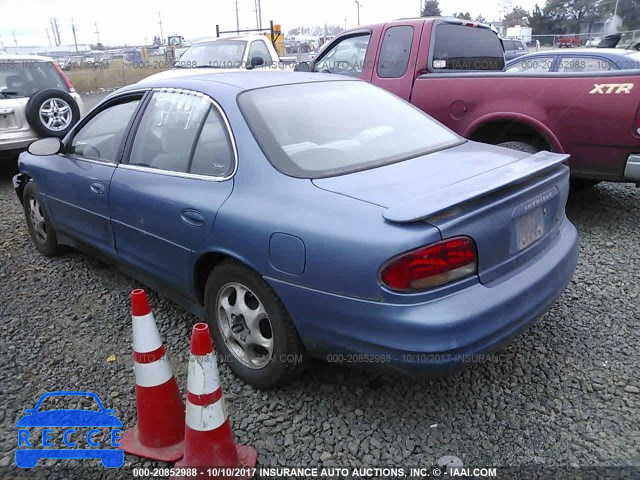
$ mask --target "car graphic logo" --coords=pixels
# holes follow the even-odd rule
[[[39,459],[100,459],[105,468],[120,468],[124,462],[124,452],[119,448],[122,423],[114,414],[114,410],[106,409],[95,393],[78,391],[58,391],[43,394],[33,409],[26,409],[23,417],[18,420],[18,446],[15,453],[15,465],[21,468],[30,468],[35,467]],[[66,409],[41,410],[41,406],[48,397],[89,397],[95,401],[100,410]],[[53,428],[60,429],[64,428],[61,438],[66,448],[53,448]],[[100,438],[101,428],[110,430],[109,438]],[[40,437],[33,435],[29,428],[42,428]],[[86,434],[79,433],[76,429],[90,427]]]

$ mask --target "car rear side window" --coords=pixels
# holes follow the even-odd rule
[[[553,56],[538,56],[531,58],[526,58],[510,64],[507,68],[507,72],[517,73],[518,72],[539,73],[550,72],[554,58]]]
[[[581,72],[593,72],[608,71],[616,68],[608,59],[598,57],[576,56],[564,56],[559,60],[558,72],[570,73]]]
[[[401,77],[406,73],[414,34],[414,30],[412,26],[397,26],[386,29],[384,38],[379,56],[377,71],[378,76],[382,78],[397,78]]]
[[[190,164],[189,173],[219,177],[223,177],[229,175],[233,169],[234,163],[234,154],[231,141],[228,130],[220,115],[215,109],[211,108],[204,123],[194,150]]]
[[[70,147],[70,154],[94,160],[109,162],[117,162],[123,138],[126,132],[127,127],[138,105],[140,98],[134,98],[108,107],[102,110],[94,116],[84,125],[75,134]]]
[[[154,94],[145,110],[136,132],[129,158],[129,164],[182,173],[188,173],[189,163],[192,149],[202,127],[203,121],[209,110],[210,103],[202,97],[194,94],[178,92],[165,92],[161,91]]]
[[[431,66],[432,70],[452,70],[475,71],[481,70],[498,71],[502,70],[505,64],[503,47],[499,38],[491,29],[445,23],[440,23],[436,26],[433,38],[433,56]]]
[[[0,92],[6,92],[3,96],[28,97],[46,89],[56,89],[64,91],[69,91],[60,76],[55,69],[52,62],[48,62],[28,60],[0,60]]]

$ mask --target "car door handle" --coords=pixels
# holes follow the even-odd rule
[[[104,194],[105,190],[105,185],[101,182],[97,181],[93,181],[90,185],[90,189],[95,193],[98,194]]]
[[[205,225],[205,219],[204,215],[200,212],[196,210],[192,209],[184,209],[181,214],[181,220],[190,225],[200,227]]]

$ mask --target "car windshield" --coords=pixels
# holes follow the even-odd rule
[[[235,40],[214,40],[216,41],[204,42],[193,45],[181,56],[176,66],[179,67],[201,67],[224,68],[241,68],[244,57],[244,53],[247,45],[247,41]]]
[[[29,97],[40,91],[47,89],[57,89],[66,91],[66,87],[60,76],[55,69],[52,62],[47,62],[28,60],[0,60],[0,98],[9,96],[16,97]]]
[[[372,168],[415,157],[465,141],[430,117],[406,102],[383,90],[360,81],[330,81],[277,86],[253,90],[240,95],[238,101],[245,118],[267,158],[281,172],[291,176],[303,178],[322,178]]]

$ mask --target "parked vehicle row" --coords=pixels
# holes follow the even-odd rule
[[[531,153],[544,150],[570,154],[571,175],[576,186],[592,185],[602,180],[640,183],[640,70],[617,69],[636,65],[639,52],[632,50],[613,51],[594,49],[576,57],[544,52],[515,60],[507,73],[503,72],[505,64],[500,40],[488,26],[471,22],[443,18],[405,20],[363,27],[343,32],[327,45],[310,64],[301,64],[297,69],[350,75],[389,90],[432,116],[459,134],[472,140],[506,146]]]

